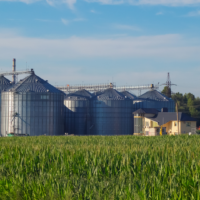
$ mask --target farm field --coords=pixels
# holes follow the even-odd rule
[[[47,200],[62,199],[97,199],[101,200],[152,199],[160,200],[169,199],[175,199],[200,200],[200,136],[196,135],[190,136],[184,135],[182,136],[145,137],[127,136],[115,136],[111,137],[95,136],[82,137],[76,136],[64,136],[50,137],[46,136],[36,137],[22,137],[0,138],[0,199],[43,199]]]

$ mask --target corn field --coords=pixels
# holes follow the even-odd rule
[[[39,199],[52,200],[59,199],[110,200],[149,199],[162,200],[167,199],[196,200],[200,200],[200,138],[198,135],[190,136],[185,135],[183,136],[144,137],[128,136],[116,136],[111,137],[95,136],[82,137],[76,136],[71,136],[49,137],[45,136],[37,137],[22,137],[0,138],[0,199]]]

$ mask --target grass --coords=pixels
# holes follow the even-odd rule
[[[143,137],[129,136],[107,137],[100,136],[80,137],[67,137],[63,136],[57,137],[22,137],[0,138],[0,199],[44,199],[48,200],[61,199],[97,199],[101,200],[122,199],[157,199],[161,200],[168,199],[190,199],[200,200],[200,138],[198,135],[190,136],[185,135],[183,136]]]

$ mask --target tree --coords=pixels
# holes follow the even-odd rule
[[[195,100],[195,96],[193,94],[189,93],[188,93],[183,96],[186,96],[187,100],[190,99]]]
[[[182,112],[186,113],[197,119],[197,126],[200,126],[200,99],[199,97],[195,98],[195,97],[192,93],[188,93],[184,94],[184,95],[178,92],[178,93],[172,95],[172,99],[177,103],[178,103],[178,109],[181,113]]]
[[[192,95],[188,95],[189,98],[187,102],[187,105],[189,109],[190,115],[193,117],[199,117],[200,112],[196,109],[195,108],[195,103],[194,99],[195,101],[194,95],[190,94]]]
[[[195,118],[199,118],[200,112],[196,109],[194,107],[190,107],[189,109],[190,113],[191,116]]]
[[[171,98],[171,89],[167,86],[165,86],[161,93],[165,95],[170,98]]]
[[[180,102],[180,104],[184,103],[184,99],[182,94],[178,92],[178,93],[172,95],[172,99],[176,102]]]

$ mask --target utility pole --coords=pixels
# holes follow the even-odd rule
[[[178,136],[179,134],[179,121],[178,116],[179,118],[178,113],[178,103],[176,103],[176,108],[177,120],[178,132]]]

